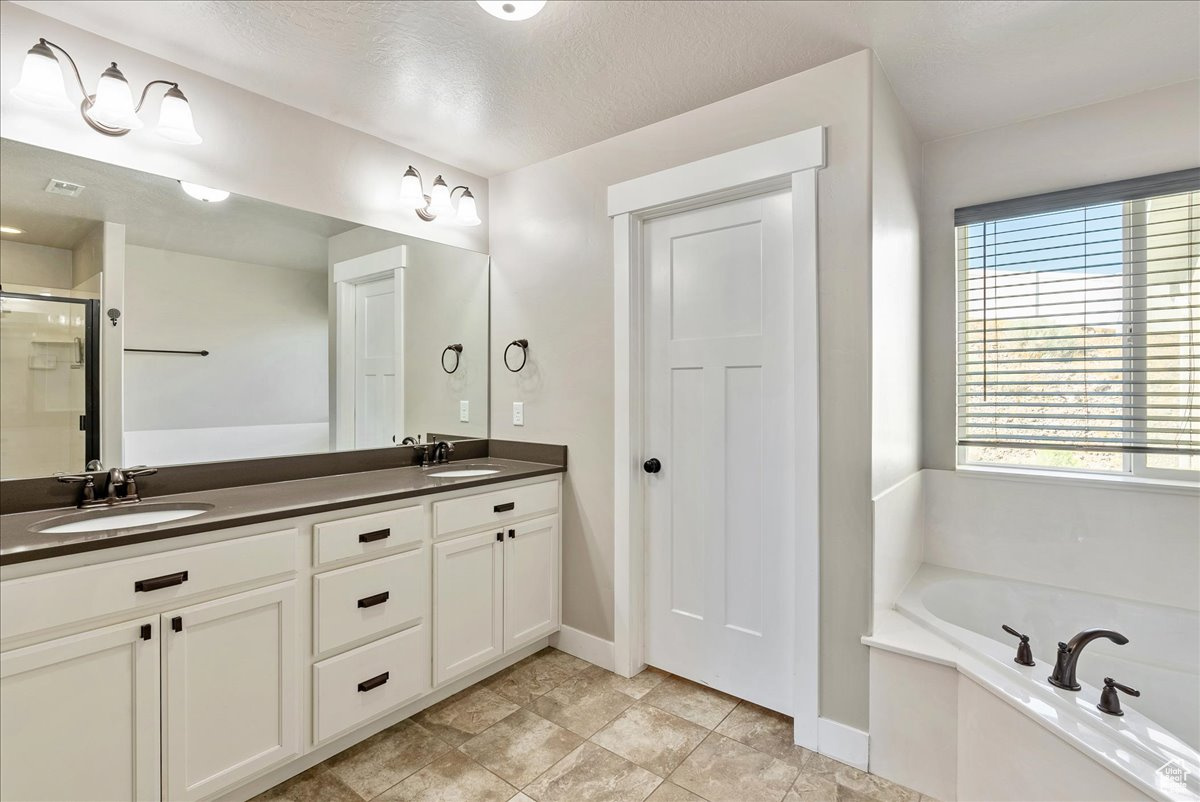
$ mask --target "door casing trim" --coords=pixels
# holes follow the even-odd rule
[[[614,643],[615,671],[631,677],[644,667],[645,605],[645,556],[643,455],[643,308],[642,226],[646,220],[790,186],[792,195],[796,393],[796,458],[794,599],[796,607],[793,646],[793,710],[795,743],[818,751],[819,689],[819,429],[817,255],[817,171],[825,166],[825,129],[819,126],[609,186],[608,213],[613,222],[614,292]]]

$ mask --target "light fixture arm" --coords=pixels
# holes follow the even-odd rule
[[[469,193],[470,191],[469,187],[459,185],[450,190],[450,197],[453,199],[455,191],[462,190],[466,193]]]
[[[148,94],[149,89],[153,86],[159,84],[166,85],[178,90],[178,83],[161,79],[157,79],[148,83],[143,90],[140,98],[134,110],[136,113],[140,112]]]

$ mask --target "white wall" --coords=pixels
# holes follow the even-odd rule
[[[487,180],[395,145],[246,91],[9,3],[0,1],[0,132],[4,137],[173,178],[179,178],[300,209],[486,252],[488,247]],[[79,64],[89,90],[109,61],[117,61],[136,91],[150,79],[165,78],[179,82],[191,104],[204,143],[197,146],[173,145],[152,132],[161,93],[153,93],[145,114],[146,128],[117,139],[101,136],[86,126],[75,109],[55,113],[20,102],[8,92],[18,82],[24,54],[42,36],[67,48]],[[441,172],[450,185],[470,185],[484,222],[480,227],[430,226],[394,204],[400,178],[410,162],[430,180]],[[68,87],[77,104],[78,88]]]
[[[74,285],[72,278],[72,254],[70,250],[31,244],[3,238],[0,242],[0,283],[7,285],[19,285],[57,289],[72,289]]]
[[[211,351],[208,357],[125,353],[125,432],[314,424],[327,425],[327,316],[325,274],[320,265],[311,270],[280,268],[126,245],[125,309],[122,318],[126,347]],[[291,454],[311,449],[311,438],[299,438]],[[226,454],[225,459],[263,454],[240,452]],[[126,448],[140,441],[127,435]],[[137,461],[132,451],[126,459]]]
[[[923,466],[950,469],[956,465],[955,402],[955,270],[953,228],[953,209],[963,206],[1187,168],[1200,165],[1200,81],[1191,81],[1011,125],[925,144],[922,198],[922,302]]]
[[[916,136],[878,60],[873,60],[872,100],[871,261],[871,493],[875,496],[921,468],[920,274],[919,223],[918,219],[922,153]]]
[[[571,464],[564,485],[563,623],[609,641],[613,636],[613,336],[611,224],[605,214],[608,185],[818,125],[827,126],[827,168],[818,173],[821,427],[822,616],[821,657],[821,714],[861,729],[867,726],[867,650],[858,641],[868,626],[870,601],[870,206],[870,130],[872,56],[866,51],[590,146],[492,179],[492,336],[494,356],[510,340],[523,337],[530,340],[529,363],[522,373],[509,373],[496,357],[492,365],[492,436],[499,438],[568,444]],[[525,402],[525,426],[511,425],[512,402]]]
[[[1177,607],[1200,610],[1200,495],[1194,491],[1138,488],[1091,480],[1065,480],[925,469],[925,517],[924,561],[932,564]]]

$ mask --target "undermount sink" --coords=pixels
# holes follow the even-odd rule
[[[160,524],[185,519],[213,510],[212,504],[190,504],[170,503],[164,504],[140,503],[136,506],[109,509],[101,508],[53,518],[35,527],[35,531],[47,534],[73,534],[135,528]]]
[[[493,475],[501,472],[504,467],[485,464],[466,464],[453,468],[446,468],[430,472],[428,476],[434,478],[469,478]]]

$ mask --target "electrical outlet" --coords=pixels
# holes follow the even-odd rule
[[[514,402],[513,407],[512,422],[514,426],[524,426],[524,421],[523,402]]]
[[[469,400],[460,400],[459,411],[459,422],[469,422]]]

